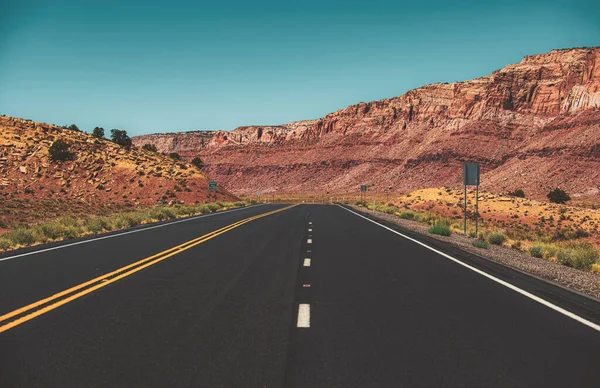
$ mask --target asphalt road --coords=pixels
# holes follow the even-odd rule
[[[13,387],[599,387],[600,343],[600,303],[421,236],[418,240],[450,255],[451,259],[336,205],[265,205],[203,217],[71,245],[67,243],[41,252],[39,248],[19,257],[0,256],[0,388]]]

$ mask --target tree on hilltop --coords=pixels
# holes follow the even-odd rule
[[[112,129],[111,132],[111,137],[112,141],[121,146],[125,148],[130,148],[132,144],[132,140],[131,139],[128,135],[126,131],[127,130]]]
[[[103,138],[105,134],[105,132],[103,128],[101,127],[95,127],[92,132],[92,136],[98,138]]]

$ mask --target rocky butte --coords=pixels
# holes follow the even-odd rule
[[[360,184],[369,184],[369,190],[401,192],[425,187],[460,186],[463,161],[480,162],[482,166],[482,189],[499,193],[522,188],[529,196],[542,198],[550,189],[559,186],[576,198],[600,197],[600,47],[553,50],[545,54],[527,56],[519,63],[509,65],[486,76],[469,81],[428,85],[408,92],[398,97],[356,104],[317,119],[273,126],[245,126],[231,131],[195,132],[149,135],[134,138],[134,144],[153,143],[163,152],[177,152],[188,159],[198,156],[205,162],[207,173],[236,194],[249,194],[259,189],[264,193],[341,193],[358,191]]]

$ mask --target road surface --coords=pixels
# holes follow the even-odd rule
[[[262,205],[112,234],[100,239],[71,242],[0,256],[0,387],[453,387],[599,387],[600,343],[600,303],[421,236],[382,224],[337,205]]]

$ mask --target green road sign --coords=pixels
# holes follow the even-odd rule
[[[463,163],[463,184],[466,186],[472,185],[473,186],[478,186],[480,181],[480,167],[479,163]]]
[[[361,185],[360,187],[360,191],[362,192],[366,192],[367,190],[367,185]]]
[[[209,181],[208,185],[208,189],[212,191],[216,191],[217,189],[217,182],[213,181]]]

